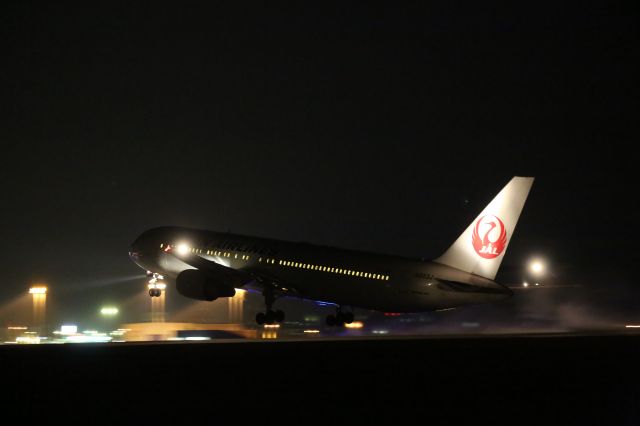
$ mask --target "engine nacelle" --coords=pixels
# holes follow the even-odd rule
[[[194,269],[189,269],[181,272],[177,277],[176,282],[177,291],[182,295],[189,298],[206,301],[212,301],[220,297],[233,297],[235,293],[233,280],[224,274],[206,273],[200,270]]]

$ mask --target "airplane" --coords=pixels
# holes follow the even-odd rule
[[[142,233],[130,247],[129,257],[146,272],[150,280],[149,293],[152,298],[160,295],[167,282],[175,282],[176,290],[185,297],[205,301],[234,296],[238,288],[263,294],[266,310],[255,315],[258,325],[284,322],[285,313],[272,307],[280,297],[293,297],[323,302],[336,307],[336,314],[327,315],[326,322],[328,326],[340,326],[354,322],[353,307],[385,312],[406,313],[446,310],[466,305],[496,301],[511,297],[512,290],[494,281],[535,178],[515,176],[508,183],[443,254],[432,261],[350,250],[318,245],[172,226],[153,228]]]

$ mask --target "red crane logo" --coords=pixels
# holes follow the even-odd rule
[[[492,259],[500,255],[503,251],[507,243],[507,233],[504,223],[498,217],[491,215],[487,215],[480,218],[477,222],[473,230],[472,237],[472,244],[477,254],[486,259]]]

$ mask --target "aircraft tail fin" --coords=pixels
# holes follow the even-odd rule
[[[527,197],[534,181],[534,177],[513,177],[510,181],[468,227],[445,253],[434,261],[493,280],[502,261]]]

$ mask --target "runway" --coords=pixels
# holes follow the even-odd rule
[[[205,417],[217,412],[215,424],[247,424],[254,420],[264,423],[329,424],[345,417],[356,423],[393,423],[413,421],[430,424],[467,424],[471,419],[503,424],[636,424],[640,421],[639,386],[640,335],[633,333],[592,335],[584,334],[553,334],[474,336],[423,336],[297,339],[272,341],[230,340],[215,342],[172,342],[63,345],[0,346],[0,360],[8,389],[14,390],[5,401],[10,406],[18,405],[28,413],[42,413],[69,402],[74,406],[102,413],[104,419],[136,418],[142,414],[149,420],[162,412],[162,419],[177,422],[187,416]]]

